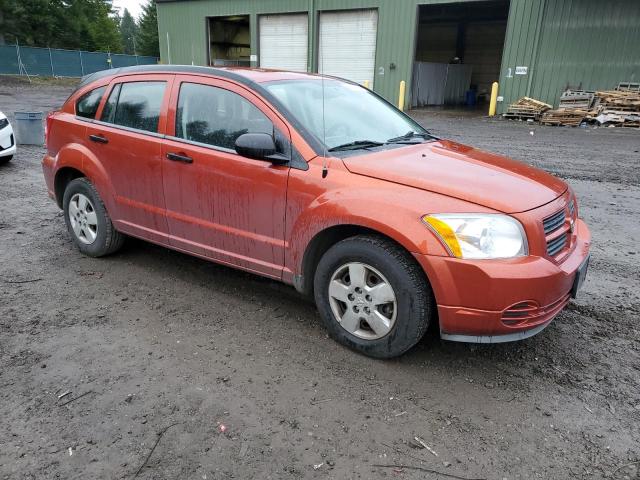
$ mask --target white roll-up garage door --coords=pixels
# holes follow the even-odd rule
[[[308,36],[308,14],[287,14],[285,15],[264,15],[259,17],[259,50],[261,67],[307,72]]]
[[[345,78],[361,84],[368,80],[373,87],[375,64],[377,29],[378,14],[377,10],[354,10],[356,11],[324,12],[320,14],[319,39],[318,72]]]

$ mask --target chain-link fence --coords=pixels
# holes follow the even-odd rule
[[[114,68],[146,64],[154,64],[158,63],[158,58],[150,56],[143,56],[72,50],[55,49],[32,47],[26,47],[15,45],[0,46],[0,74],[52,76],[73,77],[80,77],[97,71]]]

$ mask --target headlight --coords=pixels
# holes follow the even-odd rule
[[[7,118],[3,118],[1,119],[0,120],[0,129],[2,129],[9,125],[9,122]]]
[[[525,233],[521,224],[510,216],[499,214],[433,214],[422,217],[426,225],[437,234],[451,255],[459,258],[470,259],[485,259],[508,258],[528,255],[528,247]]]

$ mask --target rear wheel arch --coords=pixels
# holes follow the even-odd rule
[[[62,208],[64,190],[68,184],[76,178],[85,177],[93,184],[100,194],[106,207],[111,211],[115,208],[115,200],[114,191],[107,172],[104,166],[91,150],[82,144],[72,143],[61,148],[56,156],[54,171],[54,192],[58,205]]]
[[[63,209],[63,199],[66,188],[70,182],[77,178],[86,177],[84,173],[76,168],[68,166],[59,169],[56,173],[54,179],[54,190],[56,202],[59,207]]]

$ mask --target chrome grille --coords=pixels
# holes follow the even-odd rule
[[[545,235],[548,235],[559,229],[565,223],[566,215],[565,210],[563,209],[543,220],[543,224],[544,230]]]
[[[562,235],[551,240],[547,241],[547,252],[550,256],[554,256],[558,253],[565,247],[567,240],[567,234],[563,233]]]

